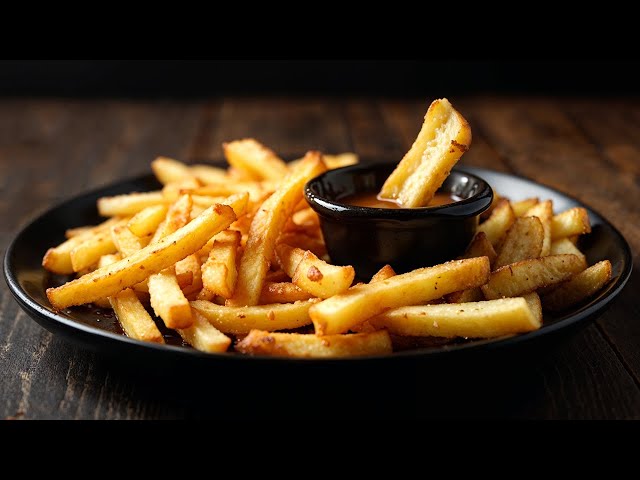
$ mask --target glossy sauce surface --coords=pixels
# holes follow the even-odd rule
[[[369,193],[359,194],[340,199],[343,202],[350,205],[374,208],[397,209],[403,208],[396,202],[389,199],[379,198],[377,193],[373,192]],[[436,193],[434,197],[427,206],[430,207],[449,204],[462,200],[459,197],[445,193]]]

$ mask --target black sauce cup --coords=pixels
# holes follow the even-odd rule
[[[340,265],[353,265],[360,280],[368,281],[375,272],[386,264],[390,264],[398,274],[418,268],[435,265],[453,259],[463,253],[473,236],[478,223],[479,215],[489,207],[493,198],[493,192],[488,183],[479,177],[454,168],[438,192],[457,196],[460,200],[450,204],[424,208],[390,209],[355,206],[344,203],[344,199],[353,195],[378,192],[395,166],[387,163],[349,166],[329,171],[309,181],[305,187],[304,194],[311,208],[318,214],[328,253],[333,263]]]

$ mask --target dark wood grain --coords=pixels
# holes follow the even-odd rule
[[[57,419],[153,419],[239,417],[280,414],[304,415],[317,408],[344,413],[336,397],[353,412],[364,415],[388,412],[396,417],[466,418],[640,419],[640,309],[634,295],[640,287],[640,278],[634,273],[626,290],[598,322],[564,340],[538,357],[517,361],[507,355],[474,364],[382,367],[378,370],[329,373],[321,369],[279,372],[261,369],[238,376],[229,372],[199,372],[186,372],[178,377],[87,351],[46,332],[22,312],[5,287],[0,293],[0,418]],[[243,97],[184,102],[82,101],[40,99],[0,100],[0,247],[4,250],[20,226],[52,203],[114,180],[148,171],[149,161],[159,154],[191,161],[221,160],[221,142],[254,136],[290,160],[313,148],[331,153],[352,150],[369,159],[396,161],[409,149],[421,125],[428,100]],[[577,196],[604,214],[621,230],[633,248],[636,271],[640,246],[640,162],[640,102],[626,99],[571,99],[507,97],[466,97],[452,100],[470,122],[474,136],[471,149],[461,163],[520,174]]]

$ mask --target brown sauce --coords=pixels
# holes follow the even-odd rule
[[[351,205],[374,208],[398,209],[402,208],[396,201],[388,199],[380,198],[376,193],[372,192],[373,193],[367,193],[354,195],[341,200],[344,203]],[[458,196],[445,193],[436,193],[427,206],[430,207],[449,204],[462,200]]]

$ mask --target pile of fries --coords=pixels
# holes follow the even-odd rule
[[[158,323],[176,331],[188,345],[206,352],[236,351],[240,353],[300,357],[334,357],[387,354],[405,344],[407,337],[456,339],[501,337],[535,330],[542,325],[542,307],[555,311],[568,308],[598,291],[611,278],[611,265],[607,260],[587,268],[585,258],[575,245],[578,235],[591,231],[586,211],[577,207],[554,216],[551,201],[497,199],[465,254],[457,260],[397,275],[388,264],[366,283],[354,283],[354,267],[330,264],[317,217],[303,198],[304,183],[326,170],[357,163],[357,156],[349,153],[331,156],[310,150],[304,158],[288,163],[253,138],[223,144],[228,169],[188,164],[162,157],[152,161],[152,169],[163,186],[162,190],[101,198],[96,205],[101,216],[110,217],[100,225],[68,229],[66,242],[48,250],[42,264],[48,271],[77,278],[46,292],[52,306],[59,310],[88,303],[113,309],[127,336],[142,341],[164,343]]]

